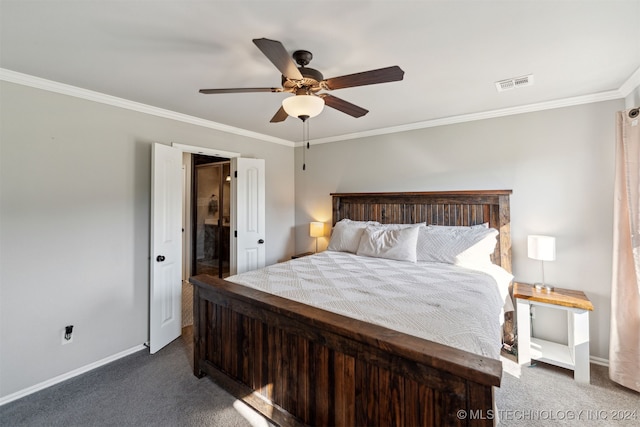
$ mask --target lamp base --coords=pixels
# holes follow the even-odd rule
[[[535,283],[534,286],[535,289],[539,291],[545,290],[543,291],[547,292],[550,292],[554,290],[554,286],[548,284],[540,283]]]

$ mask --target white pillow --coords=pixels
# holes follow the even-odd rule
[[[420,229],[417,244],[417,261],[439,262],[452,264],[461,263],[491,263],[490,255],[494,252],[498,231],[494,229],[480,226],[464,227],[456,227],[428,226]]]
[[[379,223],[374,221],[353,221],[348,219],[344,219],[335,224],[333,229],[327,250],[345,252],[356,253],[364,229],[369,225],[379,225]]]
[[[420,224],[403,227],[373,227],[369,226],[364,229],[356,254],[366,256],[413,262],[417,261],[416,248]]]

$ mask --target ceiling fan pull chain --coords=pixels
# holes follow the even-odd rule
[[[309,120],[307,120],[306,123],[306,150],[303,149],[304,151],[309,150],[310,146],[310,141],[309,143],[310,138],[309,125],[310,127]]]
[[[303,146],[303,168],[302,166],[303,171],[306,170],[306,149],[305,151]],[[306,141],[305,129],[306,121],[303,121],[302,136],[303,144],[305,140]]]
[[[304,143],[303,150],[303,170],[306,170],[306,151],[309,150],[310,146],[309,135],[309,121],[307,120],[303,120],[303,145]]]

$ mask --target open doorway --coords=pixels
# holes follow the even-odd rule
[[[193,154],[192,159],[191,246],[191,269],[192,275],[207,274],[221,278],[228,277],[230,272],[230,196],[231,188],[230,163],[229,159]]]
[[[189,281],[189,277],[199,274],[207,274],[222,278],[230,276],[231,196],[230,158],[184,152],[183,157],[183,231],[183,241],[182,324],[183,332],[193,325],[193,288]]]

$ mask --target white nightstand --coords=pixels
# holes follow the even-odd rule
[[[532,285],[515,282],[513,288],[513,294],[517,304],[518,358],[518,364],[530,363],[532,359],[569,369],[574,370],[574,379],[578,382],[590,383],[589,348],[589,314],[594,308],[591,302],[582,291],[555,288],[553,291],[537,290]],[[568,324],[568,345],[561,344],[531,337],[530,330],[530,309],[532,305],[544,306],[567,311]]]

